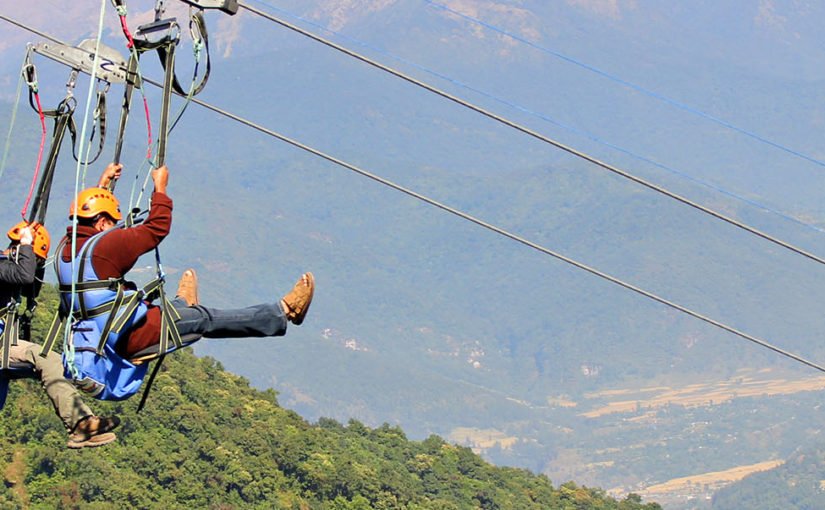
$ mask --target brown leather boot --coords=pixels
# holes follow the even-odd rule
[[[176,296],[184,299],[189,306],[199,305],[197,275],[193,269],[186,269],[181,277],[176,295]]]
[[[283,307],[289,321],[296,325],[300,325],[303,321],[313,298],[315,285],[314,282],[314,277],[312,273],[308,272],[303,274],[300,280],[296,283],[294,287],[281,301]]]
[[[116,435],[110,431],[114,429],[120,424],[120,420],[116,415],[110,418],[91,415],[78,422],[69,437],[67,445],[68,448],[78,449],[86,447],[94,447],[108,444],[116,440]]]

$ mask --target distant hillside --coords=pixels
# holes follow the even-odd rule
[[[555,489],[546,477],[518,469],[491,466],[467,448],[451,445],[435,435],[418,442],[408,441],[402,429],[385,425],[372,429],[353,419],[345,425],[326,418],[313,425],[279,406],[275,392],[251,390],[247,380],[224,371],[212,358],[198,359],[187,349],[170,357],[159,376],[145,411],[135,415],[136,399],[121,403],[90,402],[99,413],[118,413],[124,420],[116,443],[99,448],[79,451],[65,449],[65,433],[38,385],[34,381],[14,382],[7,406],[0,414],[0,469],[5,483],[0,489],[0,508],[107,509],[123,508],[318,509],[538,509],[657,510],[658,504],[642,504],[636,495],[619,502],[599,491],[567,483]]]
[[[718,492],[713,498],[712,510],[737,510],[745,508],[752,510],[820,510],[825,507],[825,444],[820,444],[801,449],[779,466],[771,470],[753,474],[734,484]]]

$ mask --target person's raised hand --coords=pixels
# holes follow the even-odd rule
[[[33,233],[29,227],[25,227],[20,229],[20,237],[19,241],[20,245],[31,245],[33,242]]]
[[[110,163],[106,168],[102,174],[99,181],[98,186],[105,188],[109,186],[110,182],[120,178],[123,166],[122,164],[118,163]]]
[[[168,181],[168,168],[164,165],[157,168],[152,171],[152,176],[154,183],[155,191],[162,193],[166,193],[166,188]]]

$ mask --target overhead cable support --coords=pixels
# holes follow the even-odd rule
[[[240,7],[280,25],[372,66],[483,115],[498,122],[560,149],[611,172],[714,217],[821,264],[825,265],[825,259],[820,257],[717,211],[711,209],[680,195],[593,157],[483,108],[387,66],[317,35],[307,31],[265,12],[244,3],[238,2]]]
[[[737,336],[819,371],[825,373],[825,367],[807,359],[771,344],[763,340],[669,300],[556,252],[482,220],[369,172],[246,119],[196,98],[191,98],[192,102],[221,115],[302,150],[340,166],[451,214],[552,257],[641,295]],[[57,42],[58,40],[0,14],[0,18],[10,22],[24,29]],[[160,83],[146,78],[146,82],[158,87],[163,87]]]

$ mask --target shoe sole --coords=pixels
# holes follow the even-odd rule
[[[109,444],[116,440],[116,434],[109,432],[101,434],[98,434],[84,441],[78,441],[68,440],[67,447],[71,449],[80,449],[88,447],[97,447]]]

